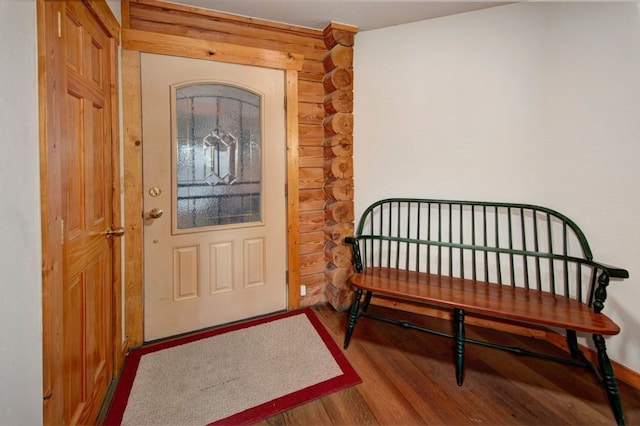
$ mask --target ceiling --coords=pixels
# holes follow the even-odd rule
[[[358,27],[360,32],[476,10],[506,4],[510,2],[485,2],[481,1],[469,2],[445,1],[436,2],[421,0],[406,1],[394,0],[171,0],[170,2],[279,22],[318,29],[323,29],[330,22],[342,23]]]

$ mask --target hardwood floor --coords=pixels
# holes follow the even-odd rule
[[[362,378],[363,383],[277,415],[264,421],[261,425],[407,425],[426,424],[461,425],[541,425],[572,424],[576,425],[615,424],[605,393],[588,371],[543,360],[515,355],[474,345],[467,346],[464,384],[460,387],[456,385],[451,343],[448,339],[362,317],[355,330],[350,346],[344,353]],[[534,342],[545,345],[552,354],[562,352],[551,344],[491,330],[467,326],[467,337],[499,339],[504,343],[526,347]],[[315,312],[341,348],[347,314],[323,305],[314,307]],[[627,425],[640,425],[640,391],[618,381]],[[412,315],[412,321],[451,330],[446,321]],[[389,309],[371,306],[372,310]]]

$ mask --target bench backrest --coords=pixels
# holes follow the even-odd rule
[[[367,208],[360,219],[356,231],[362,267],[389,267],[534,289],[572,298],[592,306],[597,279],[600,273],[584,234],[574,222],[562,214],[547,208],[531,205],[488,202],[396,198],[378,201]]]

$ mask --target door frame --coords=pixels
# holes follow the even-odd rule
[[[61,374],[63,370],[62,348],[63,324],[62,317],[63,295],[63,244],[61,236],[63,231],[62,216],[63,207],[61,178],[62,172],[62,128],[57,124],[63,121],[58,105],[65,100],[56,85],[56,81],[65,71],[66,64],[58,59],[56,52],[63,48],[59,43],[59,17],[64,15],[65,2],[38,0],[36,6],[37,12],[38,63],[39,121],[39,136],[41,204],[42,251],[43,361],[43,424],[59,424],[63,416],[64,392]],[[118,46],[120,42],[120,25],[105,1],[82,1],[111,39],[108,47],[112,66],[107,72],[111,89],[111,126],[112,148],[111,155],[112,169],[113,227],[121,227],[120,158],[120,138],[118,90]],[[113,238],[112,253],[112,270],[113,302],[112,313],[113,351],[112,358],[114,378],[124,361],[126,345],[122,338],[122,284],[121,241]]]
[[[218,42],[122,28],[122,65],[124,182],[124,210],[126,234],[125,243],[125,282],[124,287],[125,309],[125,334],[129,347],[137,347],[143,344],[143,211],[142,196],[143,192],[142,177],[142,130],[140,54],[144,52],[272,68],[284,70],[285,98],[284,102],[286,122],[287,252],[288,309],[297,309],[300,305],[299,215],[299,197],[298,122],[298,71],[302,69],[304,57],[299,53],[277,51]]]

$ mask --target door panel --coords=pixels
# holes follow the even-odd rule
[[[112,258],[111,248],[105,232],[112,222],[111,207],[111,130],[105,118],[111,115],[107,109],[111,90],[104,82],[109,68],[102,68],[106,49],[108,54],[109,38],[93,22],[82,3],[70,3],[66,15],[64,33],[68,35],[67,87],[66,154],[63,160],[63,188],[67,188],[67,196],[64,204],[65,232],[63,252],[65,291],[63,314],[68,327],[64,334],[64,367],[69,376],[65,382],[66,395],[65,412],[71,424],[92,421],[100,407],[111,379],[112,342],[111,329],[112,312],[111,308]]]
[[[113,245],[106,232],[113,222],[113,192],[112,159],[114,150],[112,130],[112,71],[115,67],[115,45],[86,3],[77,1],[59,2],[45,6],[45,27],[55,26],[57,37],[46,37],[45,78],[55,80],[45,97],[48,113],[56,118],[48,122],[46,132],[47,154],[43,169],[59,170],[59,174],[49,175],[43,187],[50,189],[43,198],[44,212],[60,210],[60,216],[55,217],[56,229],[46,228],[46,232],[57,234],[60,246],[44,245],[45,258],[59,246],[62,263],[61,281],[45,280],[47,290],[43,291],[45,379],[45,423],[62,424],[94,423],[113,376],[114,347],[112,298],[113,292]]]
[[[233,64],[149,54],[141,54],[143,130],[143,173],[145,222],[144,233],[144,334],[147,341],[280,310],[286,309],[286,245],[284,76],[282,71]]]

